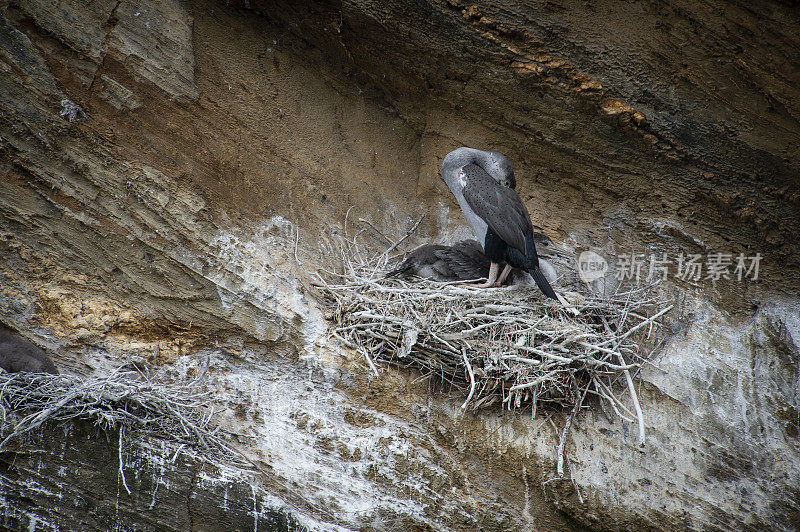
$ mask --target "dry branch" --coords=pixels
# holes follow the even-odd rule
[[[139,372],[119,370],[105,377],[84,379],[78,376],[28,373],[0,373],[0,413],[3,423],[0,433],[0,451],[11,441],[50,422],[90,420],[103,429],[120,428],[120,469],[123,434],[145,434],[203,451],[206,457],[235,462],[241,461],[237,454],[221,437],[218,428],[210,421],[214,413],[208,409],[210,392],[202,390],[195,382],[185,383],[157,382]]]
[[[534,406],[559,405],[574,412],[589,388],[600,398],[608,401],[621,418],[631,420],[621,412],[636,412],[635,416],[643,429],[641,408],[632,389],[629,370],[639,367],[649,354],[642,335],[670,309],[662,300],[654,286],[637,286],[604,298],[587,292],[575,294],[569,307],[543,298],[535,289],[523,286],[487,290],[452,284],[399,278],[383,279],[389,254],[382,252],[364,253],[348,240],[341,243],[343,271],[317,273],[315,282],[328,304],[329,316],[334,323],[332,334],[346,345],[359,351],[374,369],[373,361],[419,369],[465,391],[464,406],[481,407],[500,403],[511,409],[535,402]],[[613,392],[618,381],[628,384],[633,403],[629,409]]]

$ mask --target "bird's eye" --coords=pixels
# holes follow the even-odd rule
[[[506,180],[505,180],[501,182],[501,183],[503,187],[510,188],[510,182]]]

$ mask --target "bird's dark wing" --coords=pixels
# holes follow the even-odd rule
[[[554,291],[541,270],[537,267],[530,270],[529,271],[535,282],[541,291],[549,298],[556,300],[558,299]]]
[[[477,241],[473,239],[467,239],[458,241],[451,246],[451,248],[463,254],[472,258],[477,261],[487,261],[482,245]]]
[[[439,250],[435,252],[436,256],[446,263],[454,273],[458,280],[469,280],[482,278],[487,276],[491,264],[484,254],[480,244],[474,240],[463,240],[456,243],[452,246]]]
[[[34,344],[17,335],[10,329],[0,324],[0,368],[10,372],[44,372],[58,374],[58,371],[46,352]]]
[[[451,264],[444,260],[440,259],[430,265],[432,275],[431,278],[438,281],[454,281],[459,280],[458,274],[451,268]],[[419,272],[418,275],[426,278],[425,272]]]
[[[466,184],[463,189],[464,197],[467,203],[483,221],[510,246],[526,254],[525,235],[533,233],[533,229],[527,209],[518,194],[512,189],[503,187],[479,166],[474,164],[469,164],[462,168],[465,178]]]
[[[428,244],[415,249],[408,256],[406,260],[395,269],[387,273],[385,277],[389,277],[402,274],[411,273],[418,274],[420,268],[427,266],[432,266],[437,262],[438,258],[435,254],[436,251],[447,248],[447,246],[432,244]]]

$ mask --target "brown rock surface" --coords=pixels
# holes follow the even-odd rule
[[[7,448],[0,457],[0,493],[7,528],[72,528],[81,511],[100,529],[122,520],[139,529],[211,529],[222,522],[217,509],[230,501],[229,528],[249,528],[253,500],[283,528],[298,522],[313,528],[542,529],[791,529],[800,515],[799,387],[800,176],[800,19],[796,6],[772,2],[708,5],[689,2],[395,2],[234,2],[24,1],[0,4],[0,319],[48,351],[63,374],[103,373],[131,358],[187,376],[206,366],[223,425],[243,435],[241,447],[263,470],[260,476],[233,479],[196,457],[163,471],[175,451],[133,441],[127,455],[140,473],[132,498],[119,489],[114,452],[99,429],[77,425],[68,429],[95,440],[75,447],[57,431],[30,436],[54,457]],[[520,192],[534,219],[555,240],[615,252],[763,254],[759,282],[675,283],[669,286],[678,303],[655,365],[643,370],[641,388],[650,443],[640,452],[629,426],[595,408],[578,420],[567,450],[572,481],[554,479],[554,449],[564,420],[510,412],[461,413],[462,396],[442,394],[413,374],[392,370],[371,381],[359,360],[327,340],[325,320],[295,261],[294,242],[306,268],[332,261],[331,235],[369,223],[397,239],[424,213],[418,241],[464,236],[464,221],[438,173],[443,155],[460,145],[497,149],[514,161]],[[100,498],[94,482],[109,486],[99,513],[70,501]],[[144,504],[164,511],[136,520]],[[71,485],[60,466],[79,469]]]

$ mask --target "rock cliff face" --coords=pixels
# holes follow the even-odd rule
[[[796,237],[800,217],[800,12],[791,2],[729,3],[717,6],[685,2],[495,2],[489,5],[447,1],[233,2],[22,0],[0,6],[0,320],[50,352],[62,374],[103,374],[131,359],[179,378],[205,371],[221,424],[240,435],[239,448],[258,469],[244,474],[144,439],[115,447],[116,436],[82,424],[42,432],[0,454],[0,489],[4,527],[41,529],[74,528],[77,523],[145,529],[293,528],[564,529],[792,529],[800,519],[800,240]],[[533,220],[558,242],[615,253],[763,255],[758,278],[666,282],[676,303],[656,357],[640,374],[648,444],[639,450],[633,429],[596,405],[576,419],[567,447],[569,479],[555,479],[555,453],[564,416],[495,411],[462,413],[460,395],[449,395],[410,372],[387,370],[372,379],[359,358],[329,340],[325,318],[304,272],[332,261],[332,238],[356,227],[381,243],[370,225],[397,240],[424,214],[414,239],[447,240],[464,234],[464,220],[437,171],[446,152],[462,144],[496,149],[509,155]],[[120,489],[119,467],[124,468],[132,494]]]

